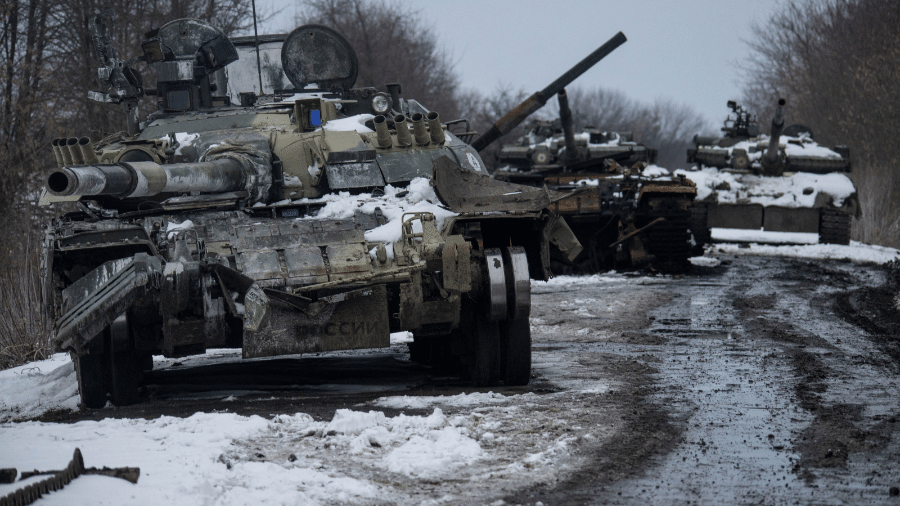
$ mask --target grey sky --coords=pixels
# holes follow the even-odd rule
[[[693,0],[680,2],[652,0],[590,0],[549,2],[545,0],[455,0],[451,2],[407,0],[407,4],[420,11],[425,21],[433,26],[440,40],[453,56],[464,87],[491,94],[502,83],[524,88],[529,93],[539,90],[619,31],[623,31],[629,40],[575,82],[572,86],[617,88],[635,99],[647,102],[666,97],[691,105],[706,117],[712,130],[720,124],[727,112],[725,101],[740,98],[741,87],[737,65],[748,51],[742,40],[749,38],[751,21],[765,22],[782,0]],[[287,0],[257,0],[258,9],[283,9],[281,14],[266,24],[264,32],[290,31],[299,2]]]

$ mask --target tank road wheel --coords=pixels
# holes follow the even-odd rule
[[[819,237],[819,243],[832,244],[849,245],[850,241],[851,225],[851,214],[835,209],[826,207],[821,209],[820,214]]]
[[[499,322],[507,317],[507,292],[506,271],[501,250],[496,248],[485,249],[485,265],[483,293],[481,303],[477,305],[468,317],[470,324],[470,338],[474,346],[473,362],[471,376],[477,386],[493,386],[499,384],[501,363],[500,354],[501,343]]]
[[[473,335],[475,348],[474,359],[471,376],[476,386],[495,386],[499,384],[500,374],[500,334],[498,322],[489,321],[483,314],[476,314],[473,318]]]
[[[531,338],[529,317],[530,313],[530,278],[525,250],[521,247],[510,247],[503,250],[507,289],[508,318],[500,323],[500,338],[501,376],[506,386],[522,386],[529,384],[531,373]]]
[[[126,406],[136,403],[138,399],[138,390],[139,368],[133,340],[127,315],[123,314],[116,319],[107,330],[108,341],[107,356],[109,360],[109,387],[113,403],[118,406]]]
[[[78,357],[73,355],[73,360],[75,367],[79,393],[81,398],[81,402],[87,409],[99,409],[105,407],[107,400],[106,369],[106,357],[104,353],[89,354]]]

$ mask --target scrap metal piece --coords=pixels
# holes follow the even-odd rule
[[[266,314],[269,303],[269,299],[260,287],[254,283],[247,291],[244,299],[245,311],[243,326],[245,330],[254,331],[258,330]]]
[[[442,202],[455,212],[538,211],[561,199],[568,197],[568,193],[553,191],[543,188],[538,188],[495,180],[484,174],[467,170],[452,161],[449,157],[444,156],[434,160],[434,180],[435,192]]]
[[[0,506],[13,505],[22,506],[34,503],[46,493],[58,491],[79,476],[87,474],[102,475],[124,479],[134,484],[138,482],[140,474],[140,469],[127,467],[121,468],[85,468],[83,458],[80,449],[76,448],[72,459],[64,470],[22,472],[20,481],[34,476],[45,475],[52,475],[44,479],[14,491],[0,498]],[[9,468],[2,471],[10,471]]]

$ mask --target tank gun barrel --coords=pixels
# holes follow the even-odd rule
[[[226,192],[246,189],[252,170],[234,158],[222,157],[210,161],[161,165],[154,162],[124,162],[116,164],[104,164],[82,165],[62,167],[53,171],[48,177],[46,185],[49,193],[56,196],[92,196],[107,195],[121,198],[146,197],[164,193],[210,192]]]
[[[783,115],[786,102],[785,98],[780,98],[777,103],[771,126],[769,142],[766,153],[766,161],[770,163],[774,163],[778,160],[779,154],[779,146],[780,136],[784,129],[784,119]]]
[[[565,156],[567,160],[574,160],[577,156],[578,151],[575,145],[574,132],[572,114],[568,104],[568,98],[564,89],[557,94],[560,112],[560,118],[565,140]]]
[[[573,81],[622,44],[627,40],[623,32],[619,32],[612,38],[542,90],[535,93],[514,108],[502,118],[495,123],[487,132],[472,143],[472,147],[480,152],[493,142],[516,127],[530,115],[545,105],[550,98],[561,91]]]

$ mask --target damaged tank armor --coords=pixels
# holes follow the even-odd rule
[[[462,372],[479,385],[526,385],[530,378],[530,279],[548,279],[551,253],[573,259],[582,249],[564,221],[545,209],[564,195],[552,191],[491,180],[477,151],[448,130],[437,113],[411,99],[400,98],[400,85],[389,85],[389,94],[373,88],[353,88],[358,70],[355,52],[341,34],[320,25],[303,25],[287,35],[260,36],[261,73],[257,71],[255,40],[229,37],[201,20],[175,20],[147,34],[141,57],[125,62],[116,58],[103,17],[92,18],[92,31],[103,66],[98,75],[113,88],[110,94],[91,93],[93,99],[122,104],[128,117],[129,135],[112,136],[96,144],[86,137],[54,140],[58,167],[48,177],[41,204],[68,202],[80,208],[53,221],[45,236],[42,272],[44,306],[55,323],[54,345],[74,357],[82,401],[89,408],[103,407],[109,394],[116,405],[137,402],[141,372],[152,368],[152,355],[185,356],[216,347],[241,347],[244,358],[388,346],[390,332],[412,331],[412,359]],[[140,75],[128,65],[145,60],[158,74],[157,88],[144,89]],[[139,123],[135,105],[144,96],[156,97],[159,109]]]
[[[565,89],[557,93],[561,118],[554,121],[533,121],[526,134],[514,144],[503,145],[496,159],[500,167],[492,176],[501,181],[546,187],[567,193],[567,197],[552,204],[550,210],[565,218],[584,247],[582,254],[572,263],[555,263],[554,268],[563,271],[597,272],[612,268],[648,268],[668,273],[681,272],[688,268],[691,251],[689,224],[691,203],[696,195],[696,185],[684,177],[672,176],[665,170],[653,165],[657,152],[633,141],[632,132],[604,132],[589,126],[576,135]]]

